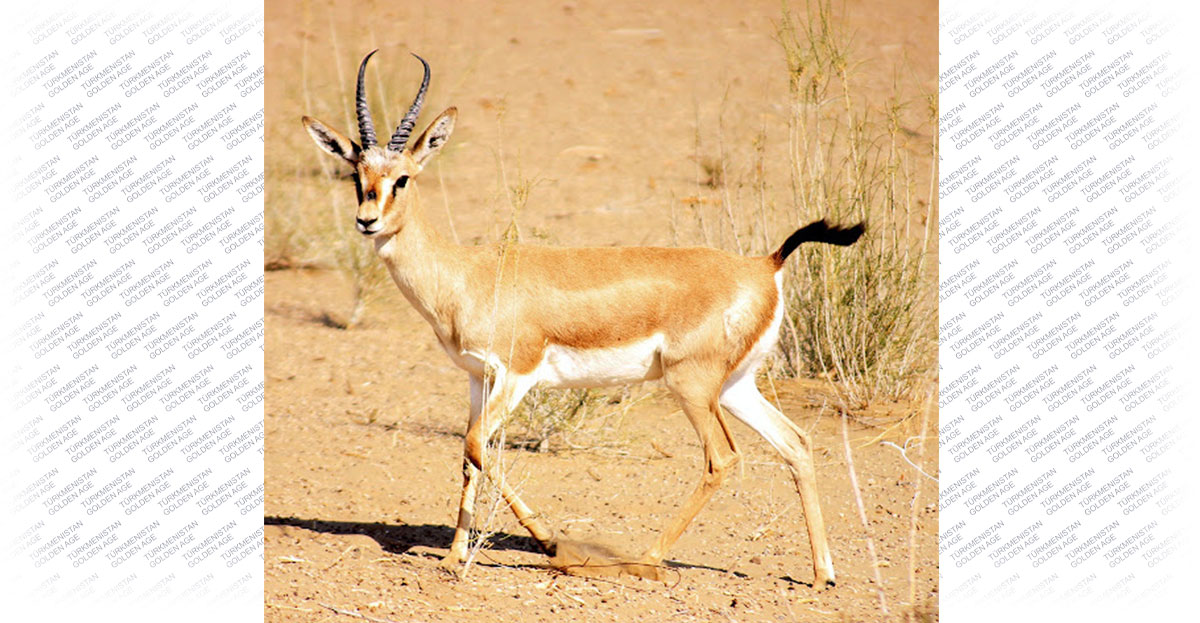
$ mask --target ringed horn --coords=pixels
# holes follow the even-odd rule
[[[430,66],[421,56],[413,54],[423,65],[424,73],[421,85],[410,107],[386,145],[386,149],[397,153],[403,150],[412,132],[424,101],[430,79]],[[369,60],[379,50],[376,49],[367,54],[361,62],[357,78],[355,105],[363,150],[378,145],[373,122],[367,103],[365,84],[365,72]]]

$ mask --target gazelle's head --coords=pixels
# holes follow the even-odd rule
[[[316,119],[306,116],[302,118],[303,124],[317,145],[325,151],[346,161],[354,167],[354,180],[359,203],[356,215],[356,226],[359,232],[369,237],[393,234],[403,228],[415,194],[413,180],[426,164],[442,147],[452,132],[457,112],[453,106],[442,112],[415,141],[408,141],[424,101],[430,77],[429,65],[417,55],[424,67],[424,76],[419,90],[410,108],[385,146],[377,145],[374,126],[366,101],[365,72],[368,61],[377,50],[365,55],[358,72],[356,92],[356,109],[361,146]]]

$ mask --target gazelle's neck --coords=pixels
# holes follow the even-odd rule
[[[461,248],[440,236],[426,221],[414,188],[414,195],[402,228],[394,234],[375,238],[376,252],[385,264],[399,289],[423,317],[432,324],[440,338],[450,334],[450,318],[446,306],[455,291],[459,291],[464,275],[460,260]]]

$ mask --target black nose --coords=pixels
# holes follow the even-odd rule
[[[375,218],[367,219],[357,218],[356,220],[359,225],[364,228],[368,228],[379,219]]]

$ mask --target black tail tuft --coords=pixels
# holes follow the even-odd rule
[[[865,223],[861,222],[850,227],[829,226],[823,218],[797,230],[790,236],[784,242],[771,256],[777,266],[782,266],[787,257],[801,244],[807,242],[819,242],[841,246],[848,246],[856,242],[865,231]]]

